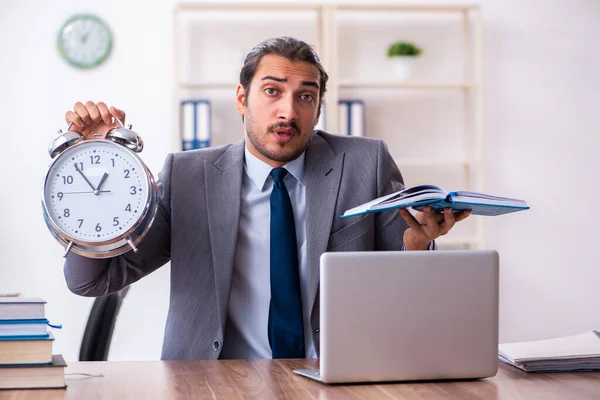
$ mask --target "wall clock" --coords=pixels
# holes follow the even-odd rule
[[[96,16],[91,14],[76,14],[68,19],[61,27],[58,34],[57,43],[60,53],[65,60],[70,64],[78,68],[87,69],[98,66],[107,59],[111,51],[113,38],[110,30],[106,23]]]

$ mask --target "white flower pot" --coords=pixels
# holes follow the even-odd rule
[[[391,59],[395,72],[397,78],[402,81],[410,80],[412,73],[416,59],[416,57],[410,56],[396,56]]]

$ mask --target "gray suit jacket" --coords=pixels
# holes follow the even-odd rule
[[[160,203],[156,218],[148,234],[139,245],[139,253],[130,252],[108,260],[90,259],[69,253],[64,268],[67,285],[74,293],[85,296],[103,296],[120,290],[171,261],[170,301],[161,359],[217,359],[222,349],[226,323],[239,219],[244,156],[244,140],[230,145],[178,153],[169,155],[159,176]],[[319,354],[319,258],[324,251],[351,251],[400,250],[406,224],[394,210],[343,219],[339,217],[346,210],[383,195],[403,188],[403,180],[397,167],[382,140],[340,136],[317,131],[305,153],[306,179],[308,290],[312,302],[311,325],[316,349]]]

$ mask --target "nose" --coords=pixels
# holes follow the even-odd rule
[[[296,105],[294,96],[290,95],[282,96],[279,102],[278,107],[278,116],[277,114],[278,119],[282,121],[284,120],[288,122],[296,121],[298,117],[296,109]]]

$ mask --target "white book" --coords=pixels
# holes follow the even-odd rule
[[[196,99],[198,100],[185,100],[181,102],[181,128],[182,150],[189,150],[206,147],[210,146],[211,130],[211,106],[209,100]]]
[[[0,297],[0,319],[12,320],[25,319],[45,319],[45,307],[46,301],[38,297]]]
[[[181,104],[181,132],[182,140],[187,141],[191,141],[194,139],[195,109],[195,104],[190,101],[183,101]]]
[[[364,102],[357,100],[351,102],[350,108],[351,118],[351,124],[350,129],[348,133],[351,136],[358,136],[365,137],[365,117]]]
[[[195,137],[199,142],[205,144],[210,141],[211,133],[211,122],[210,120],[211,116],[210,103],[207,101],[200,100],[196,102]]]
[[[318,121],[314,129],[316,130],[320,130],[325,131],[326,129],[326,122],[325,107],[325,103],[322,103],[321,107],[320,116]]]
[[[570,336],[534,341],[499,344],[499,359],[504,362],[528,372],[539,371],[557,371],[590,370],[600,369],[600,332],[592,331]]]
[[[17,319],[19,320],[0,319],[0,337],[25,336],[43,336],[48,334],[47,327],[49,323],[47,319]]]
[[[341,135],[348,135],[349,133],[350,123],[349,119],[350,113],[350,105],[345,101],[341,100],[339,101],[338,116],[339,120],[338,133]]]

